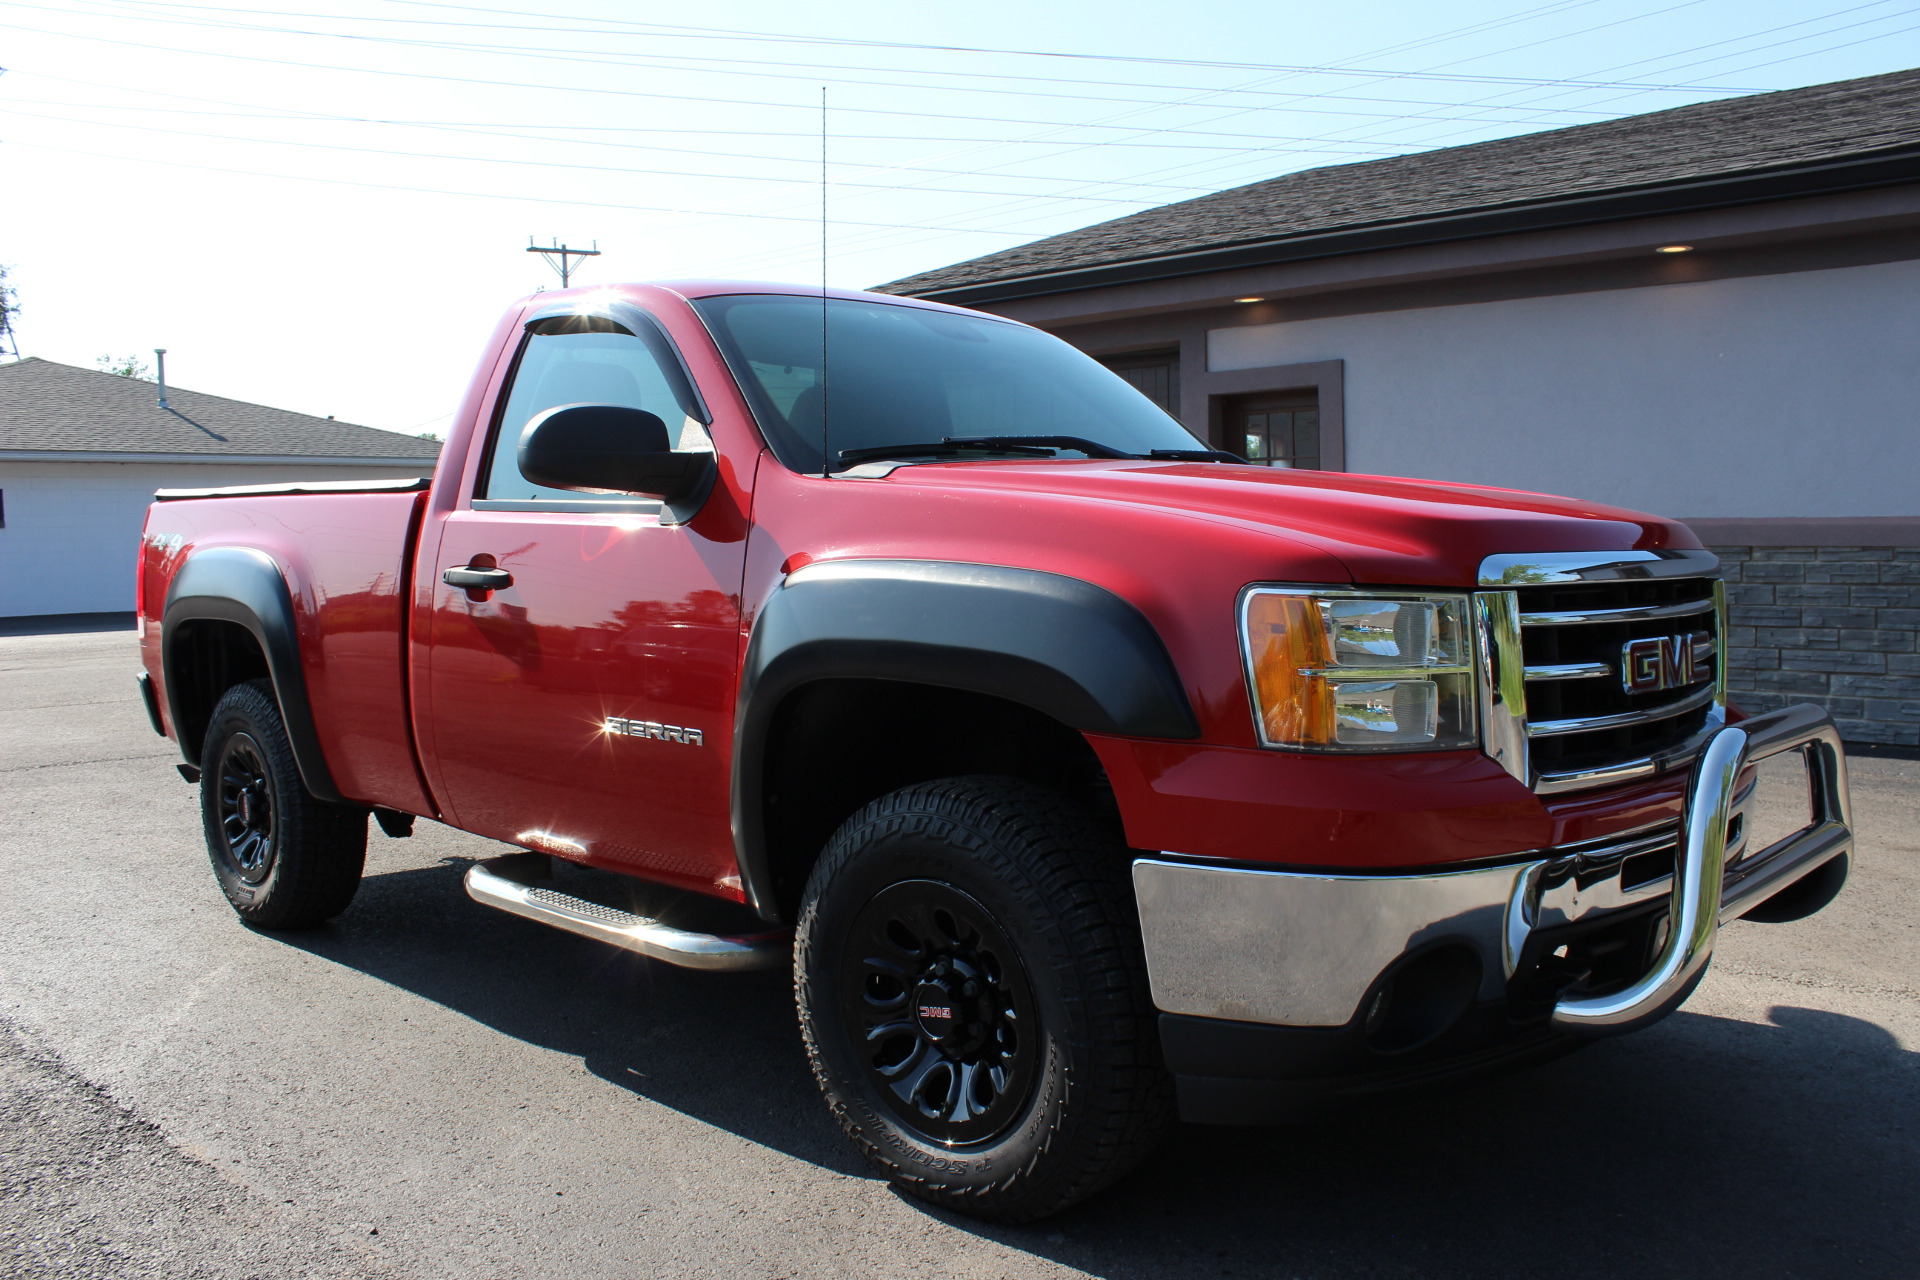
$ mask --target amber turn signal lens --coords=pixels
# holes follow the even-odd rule
[[[1308,597],[1262,593],[1248,600],[1246,624],[1256,695],[1265,737],[1269,742],[1305,745],[1330,745],[1333,733],[1332,692],[1326,680],[1305,673],[1329,665],[1325,631],[1316,602]]]

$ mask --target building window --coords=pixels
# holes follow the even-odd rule
[[[1226,407],[1227,447],[1256,464],[1303,469],[1321,469],[1320,413],[1316,388],[1264,393],[1235,397]]]
[[[1179,417],[1179,353],[1176,349],[1116,356],[1096,357],[1100,363],[1117,374],[1171,416]]]

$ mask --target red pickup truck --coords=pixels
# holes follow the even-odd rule
[[[1680,523],[1589,503],[1487,487],[1262,467],[1211,449],[1101,365],[1049,335],[990,315],[883,295],[684,282],[566,291],[520,302],[494,331],[431,481],[162,492],[148,513],[139,576],[145,698],[155,729],[179,743],[220,885],[242,918],[261,928],[309,927],[347,909],[362,873],[369,814],[393,837],[422,816],[518,847],[466,874],[478,901],[674,964],[720,970],[792,965],[803,1037],[822,1091],[853,1143],[906,1190],[981,1216],[1031,1220],[1092,1193],[1139,1161],[1171,1118],[1238,1124],[1286,1119],[1368,1093],[1528,1062],[1668,1014],[1700,981],[1722,920],[1802,918],[1844,884],[1852,842],[1841,744],[1829,719],[1810,705],[1747,718],[1726,703],[1727,616],[1716,561]],[[1807,823],[1765,847],[1748,838],[1757,761],[1791,751],[1806,764]]]

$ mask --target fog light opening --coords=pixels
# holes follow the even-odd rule
[[[1480,957],[1468,946],[1455,944],[1438,947],[1405,960],[1382,979],[1367,1003],[1362,1027],[1370,1045],[1382,1054],[1402,1052],[1432,1041],[1453,1026],[1471,1005],[1482,979]]]

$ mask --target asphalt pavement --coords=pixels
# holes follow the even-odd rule
[[[132,632],[0,637],[0,1275],[488,1278],[1165,1277],[1912,1277],[1920,1274],[1920,761],[1856,759],[1851,776],[1862,842],[1852,885],[1826,913],[1796,925],[1731,924],[1704,984],[1684,1010],[1653,1028],[1513,1077],[1288,1130],[1181,1127],[1145,1168],[1092,1203],[1031,1228],[986,1227],[897,1196],[848,1151],[820,1102],[803,1058],[783,974],[703,975],[656,964],[474,904],[460,888],[466,865],[503,847],[426,822],[409,841],[372,835],[367,878],[351,911],[326,929],[274,936],[243,928],[219,895],[202,846],[195,798],[138,704]]]

